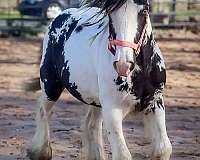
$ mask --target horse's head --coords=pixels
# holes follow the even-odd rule
[[[136,58],[137,54],[139,54],[141,46],[138,46],[137,44],[139,40],[138,36],[140,37],[142,34],[143,30],[139,31],[139,18],[138,18],[141,13],[145,16],[146,15],[142,13],[146,8],[148,4],[147,4],[146,0],[125,0],[121,1],[119,0],[115,0],[116,4],[111,4],[114,6],[112,7],[109,6],[107,11],[109,15],[112,22],[113,28],[111,32],[115,32],[114,35],[115,35],[110,41],[110,47],[113,47],[114,51],[114,55],[113,65],[119,76],[123,76],[127,77],[134,69],[135,68]],[[107,2],[112,3],[112,1]],[[140,33],[138,34],[138,32],[142,32]]]
[[[142,43],[145,34],[149,27],[151,28],[149,19],[148,14],[144,14],[148,9],[149,5],[148,0],[91,0],[90,3],[91,6],[96,6],[100,7],[102,12],[109,16],[110,20],[109,31],[110,29],[109,44],[109,48],[111,52],[112,52],[114,56],[113,61],[113,65],[115,69],[119,76],[123,76],[127,77],[135,68],[136,60],[136,56],[140,53],[140,49],[143,45],[138,45],[138,42]],[[149,25],[145,26],[145,23]],[[145,32],[143,35],[143,31]],[[90,0],[85,0],[88,1]]]

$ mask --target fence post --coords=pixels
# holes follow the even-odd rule
[[[176,15],[176,0],[171,0],[173,1],[172,4],[172,13],[171,22],[174,23],[175,23]]]

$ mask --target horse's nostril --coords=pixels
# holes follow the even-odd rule
[[[113,64],[114,69],[116,70],[117,66],[116,63],[119,61],[115,61]]]

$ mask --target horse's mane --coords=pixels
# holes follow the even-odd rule
[[[89,7],[97,7],[101,8],[100,13],[104,13],[103,12],[107,14],[110,14],[111,13],[122,6],[128,1],[126,0],[83,0],[83,3]]]

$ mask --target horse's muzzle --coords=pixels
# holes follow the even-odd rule
[[[115,61],[117,62],[113,62],[115,63],[113,64],[115,69],[119,76],[121,76],[128,77],[128,76],[133,69],[134,68],[134,64],[131,62]]]

